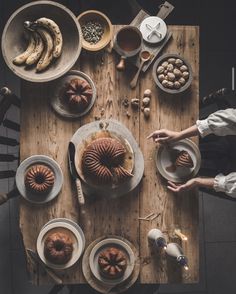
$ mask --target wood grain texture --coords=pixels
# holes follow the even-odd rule
[[[146,140],[146,136],[153,130],[164,127],[179,130],[193,124],[198,117],[198,92],[199,32],[197,27],[182,27],[172,26],[173,38],[165,52],[178,52],[188,59],[194,69],[194,80],[190,92],[177,97],[169,97],[165,94],[158,92],[151,77],[151,70],[141,77],[135,90],[130,90],[129,83],[135,73],[135,68],[130,65],[125,73],[116,72],[115,66],[118,61],[118,57],[115,53],[109,54],[105,52],[93,55],[83,52],[75,68],[83,71],[93,79],[97,87],[98,97],[90,113],[80,120],[74,121],[65,120],[55,114],[49,104],[49,100],[51,88],[50,84],[34,84],[27,82],[22,82],[22,101],[20,150],[21,160],[35,154],[44,154],[52,157],[58,162],[64,172],[64,182],[62,191],[56,200],[44,206],[32,206],[21,199],[20,208],[20,225],[25,247],[34,249],[38,233],[43,225],[52,218],[61,217],[66,217],[78,222],[84,231],[87,245],[96,239],[104,235],[118,235],[127,239],[135,245],[140,252],[141,264],[140,283],[149,283],[183,282],[192,283],[198,281],[198,261],[199,257],[198,248],[198,205],[197,192],[190,195],[174,195],[166,190],[165,183],[157,173],[154,164],[153,156],[155,145]],[[98,118],[114,118],[123,123],[133,134],[140,146],[145,158],[145,176],[140,188],[126,196],[110,201],[94,197],[86,198],[86,205],[80,209],[76,196],[76,187],[69,174],[67,159],[67,150],[69,141],[73,134],[80,126]],[[188,275],[181,273],[178,267],[161,257],[156,256],[152,262],[150,256],[150,250],[147,243],[147,234],[150,229],[157,226],[167,232],[170,239],[174,240],[171,236],[172,229],[178,226],[190,238],[184,248],[189,259],[190,267]],[[151,116],[149,120],[145,120],[142,113],[123,106],[122,101],[127,98],[141,97],[145,88],[151,88],[153,92],[151,103]],[[84,283],[80,262],[75,267],[61,274],[64,283]],[[43,284],[52,283],[51,279],[29,263],[29,268],[33,274],[35,284]],[[151,223],[138,221],[138,217],[146,215],[153,211],[161,212],[161,216]],[[115,26],[116,31],[120,26]],[[131,116],[127,116],[127,110]]]

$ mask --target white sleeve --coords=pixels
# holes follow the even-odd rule
[[[221,110],[216,112],[212,114],[207,118],[203,120],[199,120],[196,122],[200,135],[203,137],[212,133],[219,136],[234,135],[236,135],[236,109],[230,108],[231,109]]]
[[[215,177],[214,184],[214,188],[216,192],[224,192],[228,195],[236,198],[236,171],[225,176],[223,174],[219,174]]]

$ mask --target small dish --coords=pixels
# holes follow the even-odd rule
[[[201,155],[199,149],[195,143],[189,139],[186,139],[173,143],[167,146],[162,144],[157,150],[155,154],[155,160],[157,168],[160,174],[166,179],[173,182],[177,183],[181,183],[192,177],[196,176],[200,168],[201,162]],[[175,171],[170,171],[170,168],[173,164],[172,158],[172,154],[174,150],[180,151],[184,150],[188,152],[192,159],[194,164],[193,168],[187,168],[177,167]]]
[[[89,258],[89,260],[90,268],[94,276],[100,281],[108,285],[116,285],[121,283],[128,279],[131,275],[134,269],[135,262],[135,258],[134,254],[132,250],[128,244],[118,239],[114,238],[109,238],[104,240],[103,240],[94,246],[94,247],[91,251]],[[99,269],[98,260],[99,255],[103,250],[107,248],[108,247],[114,247],[120,249],[125,253],[128,260],[126,269],[123,276],[121,278],[117,279],[108,279],[104,277],[101,273]]]
[[[82,37],[82,46],[85,50],[93,52],[102,50],[104,48],[110,43],[112,36],[112,26],[111,22],[107,16],[99,11],[95,10],[89,10],[80,14],[77,18],[79,23],[81,27],[90,21],[98,21],[102,24],[104,28],[104,32],[100,40],[96,44],[92,44],[88,42]]]
[[[41,260],[49,267],[58,270],[63,270],[72,267],[78,260],[81,256],[84,250],[85,244],[85,240],[83,232],[80,227],[79,231],[77,226],[71,225],[73,224],[69,221],[60,220],[62,221],[52,220],[45,225],[43,227],[40,232],[38,236],[36,245],[38,254]],[[55,233],[58,232],[64,232],[70,236],[73,242],[73,251],[71,259],[65,264],[63,265],[54,264],[50,262],[45,258],[44,253],[44,244],[46,239],[50,232],[51,233]]]
[[[35,204],[43,204],[48,202],[54,199],[58,195],[61,190],[63,183],[63,174],[61,169],[57,162],[51,158],[47,156],[43,155],[34,155],[30,157],[21,162],[21,163],[18,168],[16,174],[16,185],[18,190],[23,197],[28,201]],[[25,174],[29,167],[37,164],[43,164],[50,167],[54,173],[55,179],[54,185],[50,191],[39,195],[38,193],[32,193],[34,192],[28,190],[25,185]]]
[[[67,73],[61,78],[54,82],[52,85],[53,92],[51,96],[50,102],[52,107],[55,111],[56,112],[63,117],[70,119],[74,119],[79,118],[87,114],[91,109],[95,102],[97,95],[97,93],[95,85],[91,78],[83,72],[75,70],[72,70]],[[63,101],[63,86],[71,80],[78,78],[87,81],[91,87],[92,91],[93,91],[93,95],[89,104],[85,110],[81,112],[72,111],[68,104]]]

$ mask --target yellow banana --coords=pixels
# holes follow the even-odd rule
[[[44,43],[44,47],[45,47],[42,55],[40,59],[37,64],[36,69],[37,72],[40,72],[46,69],[50,64],[53,58],[53,40],[49,32],[46,30],[42,28],[38,28],[37,31],[41,37]]]
[[[28,46],[26,50],[24,52],[17,56],[13,59],[13,63],[16,65],[20,65],[24,64],[29,56],[31,55],[35,48],[36,44],[36,37],[35,33],[30,33],[30,36]]]
[[[53,52],[53,56],[54,58],[58,58],[61,54],[62,53],[63,39],[59,26],[52,20],[48,18],[43,17],[38,19],[34,22],[39,26],[41,26],[49,30],[51,34],[52,34],[54,47]]]
[[[34,33],[36,34],[36,45],[34,51],[29,56],[26,60],[26,65],[32,65],[38,62],[40,58],[40,57],[42,54],[44,49],[44,45],[43,41],[41,37],[38,33]]]

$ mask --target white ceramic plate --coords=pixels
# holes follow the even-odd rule
[[[94,247],[91,251],[89,258],[90,269],[95,277],[95,278],[104,283],[108,285],[116,285],[128,279],[131,275],[134,269],[135,262],[135,258],[134,254],[132,250],[128,244],[118,239],[114,238],[110,238],[103,240],[94,246]],[[126,255],[127,257],[127,267],[125,271],[123,276],[118,279],[108,279],[104,277],[101,273],[99,269],[98,260],[99,255],[103,250],[107,248],[108,247],[113,247],[121,249]]]
[[[162,41],[165,37],[167,33],[167,27],[164,21],[160,18],[156,16],[151,16],[146,18],[142,21],[142,22],[140,26],[140,30],[145,41],[152,44],[156,44]],[[155,28],[157,25],[157,32],[161,34],[161,36],[159,36],[155,33],[149,34],[153,31],[152,30],[151,28]],[[150,35],[150,38],[147,37]]]
[[[51,96],[51,100],[50,100],[52,108],[60,115],[66,118],[76,119],[81,117],[88,113],[92,107],[96,99],[97,95],[97,93],[95,85],[91,78],[83,72],[75,70],[72,70],[67,73],[61,78],[53,83],[52,86],[53,90],[53,94]],[[93,94],[92,98],[89,105],[88,106],[83,112],[74,112],[63,100],[62,92],[63,90],[63,86],[71,80],[78,78],[79,78],[88,82],[92,88]]]
[[[155,155],[155,159],[157,168],[161,175],[168,180],[174,182],[179,183],[183,182],[192,177],[196,176],[200,168],[201,162],[201,155],[199,149],[195,143],[189,139],[185,139],[174,143],[167,146],[161,145],[158,149]],[[193,168],[177,167],[174,172],[169,171],[168,167],[174,164],[171,159],[171,155],[175,150],[180,151],[184,150],[188,152],[192,159],[194,164]]]
[[[45,225],[40,232],[37,239],[37,243],[36,245],[38,254],[41,260],[49,267],[58,270],[63,270],[69,268],[75,264],[81,256],[83,252],[85,244],[84,240],[84,235],[81,228],[79,232],[78,229],[73,225],[68,222],[63,221],[59,222],[60,221],[53,222],[51,221]],[[68,234],[71,238],[73,242],[73,251],[71,259],[65,264],[62,265],[54,264],[50,262],[45,258],[44,253],[44,244],[46,239],[48,235],[56,232],[64,232]]]
[[[28,201],[35,204],[43,204],[48,202],[52,200],[58,195],[61,190],[63,183],[63,174],[61,169],[57,162],[51,158],[47,156],[43,155],[34,155],[22,161],[17,170],[16,175],[16,185],[18,190],[23,197]],[[35,193],[26,188],[25,183],[25,177],[26,171],[32,166],[37,164],[43,164],[51,168],[54,173],[55,179],[54,185],[53,186],[51,190],[46,193],[38,194],[40,193]]]

